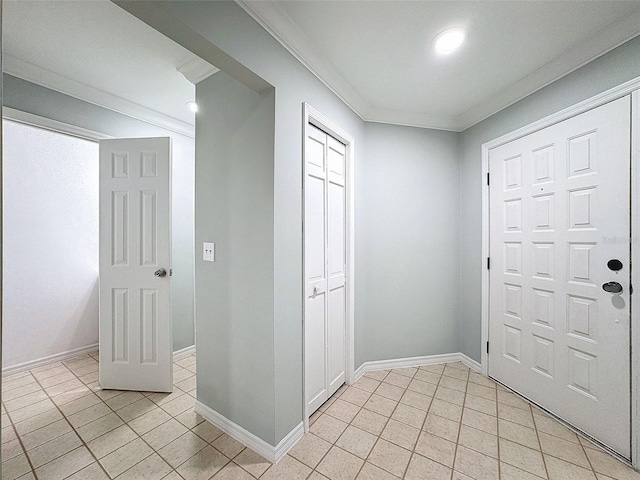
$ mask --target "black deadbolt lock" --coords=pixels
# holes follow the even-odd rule
[[[610,270],[614,271],[618,271],[622,269],[623,265],[621,261],[617,259],[613,259],[608,261],[607,265]]]

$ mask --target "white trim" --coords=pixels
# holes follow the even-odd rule
[[[191,138],[195,138],[195,126],[189,123],[170,116],[85,84],[36,65],[13,56],[4,54],[2,58],[3,62],[2,66],[5,73],[41,86],[133,118]]]
[[[368,372],[410,367],[417,367],[421,366],[439,364],[461,362],[476,372],[480,372],[480,364],[463,353],[457,353],[443,354],[424,356],[403,358],[365,362],[356,370],[355,374],[354,382],[360,379],[361,376]]]
[[[346,232],[346,313],[345,352],[346,357],[345,372],[345,381],[349,386],[354,382],[355,354],[355,333],[354,329],[355,319],[355,184],[355,138],[327,117],[305,102],[303,106],[302,172],[303,176],[302,180],[304,185],[306,174],[305,148],[308,125],[311,123],[345,144],[346,150],[345,160],[346,164]],[[310,414],[307,409],[305,385],[304,325],[304,320],[306,300],[304,293],[305,286],[304,259],[304,222],[303,225],[303,287],[302,291],[303,307],[303,385],[302,392],[304,429],[308,432],[308,422]],[[304,192],[303,188],[302,205],[302,214],[304,220]]]
[[[92,344],[87,346],[74,349],[48,356],[3,368],[2,373],[3,377],[19,373],[46,365],[51,363],[63,361],[89,353],[98,351],[98,344]]]
[[[285,456],[290,449],[305,435],[302,421],[278,443],[275,447],[245,429],[204,404],[200,401],[196,400],[194,409],[196,413],[231,437],[238,441],[260,455],[271,463],[276,463]]]
[[[195,344],[190,346],[189,346],[179,350],[173,352],[173,362],[175,362],[195,353],[196,352],[196,348]]]
[[[195,85],[221,70],[199,57],[196,56],[181,66],[177,68],[177,71],[185,77],[190,82]]]
[[[2,109],[2,115],[5,119],[23,124],[40,128],[58,133],[72,136],[91,141],[96,141],[113,138],[108,135],[51,119],[26,112],[3,106]]]
[[[488,356],[485,350],[489,332],[489,310],[490,306],[489,271],[486,267],[486,259],[489,255],[490,240],[489,235],[489,188],[486,183],[486,175],[489,170],[489,156],[490,150],[610,102],[632,93],[632,172],[635,179],[640,179],[640,119],[640,102],[637,97],[640,86],[640,76],[567,108],[483,144],[481,149],[482,161],[482,266],[483,270],[482,283],[481,334],[482,335],[481,358],[483,373],[488,375]],[[640,336],[631,334],[631,372],[632,439],[631,453],[633,465],[636,469],[640,468],[640,397],[637,393],[640,383]],[[639,300],[631,296],[631,325],[637,325],[640,318],[638,311],[640,307]],[[636,209],[632,214],[632,229],[634,233],[640,226],[640,209]],[[637,182],[632,181],[632,205],[637,205],[640,200]],[[640,247],[635,240],[632,244],[632,259],[640,257]],[[640,286],[640,274],[636,270],[632,274],[632,282]]]
[[[632,427],[631,450],[631,459],[635,469],[640,468],[640,396],[636,393],[640,391],[640,335],[635,330],[640,327],[640,297],[637,293],[631,296],[631,388],[631,423]],[[632,94],[632,110],[631,125],[632,131],[631,154],[631,206],[640,206],[640,90],[635,90]],[[640,227],[640,208],[632,208],[631,227],[631,257],[638,266],[640,257],[640,237],[638,231]],[[640,288],[640,269],[632,264],[631,269],[632,285],[636,285],[636,289]]]

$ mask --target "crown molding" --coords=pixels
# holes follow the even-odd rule
[[[476,124],[522,99],[585,65],[640,34],[640,12],[637,12],[609,25],[596,34],[584,41],[574,45],[562,54],[510,86],[472,108],[458,118],[457,123],[458,132],[464,130]]]
[[[177,71],[184,76],[187,80],[195,85],[196,84],[204,80],[214,74],[220,71],[219,69],[199,57],[196,56],[181,66],[177,68]]]
[[[406,112],[375,107],[362,97],[325,56],[320,53],[304,33],[277,3],[257,0],[234,0],[241,7],[326,86],[354,111],[363,121],[460,132],[474,125],[566,75],[640,34],[640,13],[627,16],[620,20],[611,24],[586,40],[575,45],[561,55],[496,94],[482,101],[458,117],[435,117],[426,113]]]
[[[156,111],[130,101],[123,98],[90,86],[34,64],[8,54],[3,53],[2,66],[3,72],[41,86],[130,117],[191,138],[195,137],[195,129],[194,125]]]

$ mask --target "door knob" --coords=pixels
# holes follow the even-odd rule
[[[620,283],[616,282],[607,282],[602,285],[603,290],[607,292],[615,294],[619,294],[622,293],[623,289],[622,285]]]
[[[154,272],[154,275],[157,277],[163,278],[164,277],[168,274],[167,273],[166,269],[162,268],[160,268]]]

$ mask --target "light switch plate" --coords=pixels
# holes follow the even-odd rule
[[[203,244],[203,260],[205,261],[214,262],[215,260],[215,243],[205,242]]]

